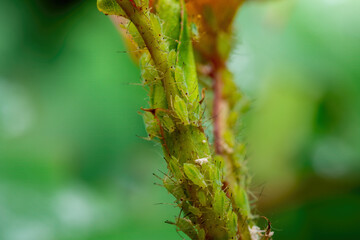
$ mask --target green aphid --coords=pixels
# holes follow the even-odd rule
[[[206,234],[204,229],[203,228],[199,228],[201,229],[198,229],[198,239],[201,240],[205,240],[205,238]]]
[[[218,190],[215,194],[214,196],[213,203],[213,208],[216,214],[217,212],[218,216],[223,217],[226,211],[228,210],[230,202],[226,195],[222,190]]]
[[[168,55],[168,61],[170,66],[174,66],[173,69],[175,69],[177,54],[175,50],[171,50]]]
[[[172,156],[168,164],[170,170],[174,176],[178,181],[182,181],[184,177],[183,173],[180,168],[180,166],[178,162],[179,162],[176,158]]]
[[[207,187],[204,177],[200,171],[194,164],[186,163],[184,165],[184,171],[186,175],[194,184],[199,186],[204,189]]]
[[[132,36],[132,38],[137,45],[140,49],[144,49],[146,46],[142,37],[139,33],[135,25],[131,22],[128,23],[127,29],[128,33]]]
[[[162,32],[162,22],[160,18],[156,15],[154,14],[150,14],[151,25],[152,27],[153,32]]]
[[[149,6],[149,0],[132,0],[135,2],[136,6],[141,7],[145,7]]]
[[[151,108],[155,109],[160,108],[167,108],[167,104],[165,91],[163,86],[161,83],[157,83],[152,85],[148,88],[150,88],[149,95],[150,99],[149,103]]]
[[[160,35],[158,39],[159,43],[159,50],[168,52],[169,50],[169,44],[166,38],[161,38],[161,35],[164,35],[163,26],[162,28],[163,23],[161,19],[156,15],[154,14],[150,14],[150,19],[152,28],[152,32],[157,33],[161,34]]]
[[[196,126],[200,123],[201,115],[200,117],[201,108],[200,103],[199,105],[197,98],[195,101],[191,102],[188,103],[189,114],[189,118],[191,122],[194,126]]]
[[[180,32],[180,5],[178,1],[174,0],[158,0],[156,6],[155,4],[157,14],[163,21],[163,31],[165,35],[169,38],[168,40],[170,43],[170,49],[176,49],[176,48],[178,44],[176,40],[180,39],[179,38]]]
[[[207,204],[207,200],[206,193],[204,191],[200,190],[196,192],[197,196],[197,197],[199,201],[202,206],[206,206]]]
[[[188,210],[196,216],[199,217],[201,217],[202,213],[200,210],[200,209],[197,208],[190,205],[188,208]]]
[[[231,238],[235,239],[238,229],[238,219],[236,213],[232,211],[229,211],[227,217],[228,219],[227,224],[228,232]]]
[[[176,94],[173,105],[174,109],[175,112],[177,116],[184,125],[189,125],[189,116],[187,106],[184,100],[177,95]]]
[[[188,219],[182,218],[178,218],[177,223],[176,221],[176,226],[177,226],[179,230],[183,232],[193,240],[199,240],[197,231],[192,222]]]
[[[182,68],[178,66],[176,66],[175,71],[175,79],[178,90],[183,96],[186,99],[189,94],[188,89],[186,84],[184,72]]]
[[[207,164],[204,166],[206,174],[206,179],[212,182],[213,184],[214,189],[220,189],[222,185],[221,178],[220,170],[213,164]]]
[[[178,201],[186,199],[186,196],[180,184],[179,184],[173,180],[166,176],[165,176],[163,180],[163,184],[164,186],[170,194],[172,194]]]
[[[116,1],[117,0],[97,0],[97,6],[99,11],[102,12],[107,15],[114,15],[126,17],[126,16],[125,12],[124,12]]]
[[[145,85],[149,87],[149,95],[150,101],[149,103],[151,108],[167,108],[166,94],[165,93],[164,88],[162,84],[158,75],[158,71],[156,69],[153,65],[150,54],[146,52],[141,56],[140,61],[141,74],[144,84]]]
[[[235,186],[234,188],[233,195],[236,207],[240,209],[239,210],[242,216],[246,218],[247,217],[249,216],[250,210],[250,206],[247,194],[244,188],[243,188],[239,186]]]
[[[224,161],[223,157],[219,155],[215,155],[213,158],[214,160],[214,162],[216,166],[220,171],[221,172],[223,171],[224,167]]]
[[[200,38],[199,31],[197,25],[195,23],[191,23],[190,28],[191,26],[191,33],[193,41],[198,41]]]
[[[176,127],[173,121],[169,115],[163,112],[160,112],[159,110],[158,114],[161,124],[166,131],[170,133],[172,133],[176,128]]]
[[[144,112],[142,115],[143,117],[146,129],[147,132],[150,139],[152,139],[159,136],[160,134],[160,129],[158,124],[156,120],[152,114],[148,112]]]

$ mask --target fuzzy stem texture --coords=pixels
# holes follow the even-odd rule
[[[245,182],[242,169],[237,160],[239,155],[245,155],[239,149],[239,144],[234,144],[237,118],[235,107],[240,95],[234,88],[232,76],[225,66],[225,60],[215,63],[213,72],[215,101],[213,108],[214,119],[215,154],[210,146],[202,124],[204,108],[199,97],[197,70],[192,41],[192,34],[184,0],[157,0],[150,9],[148,0],[98,0],[98,8],[106,14],[121,16],[128,19],[127,30],[133,42],[144,53],[139,60],[144,85],[149,91],[149,108],[144,109],[144,119],[150,139],[160,141],[163,147],[164,154],[168,170],[161,178],[162,184],[175,198],[175,202],[181,210],[179,216],[173,221],[166,221],[194,240],[219,240],[234,239],[251,240],[249,229],[251,223],[251,217]]]

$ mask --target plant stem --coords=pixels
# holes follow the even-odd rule
[[[124,11],[130,20],[135,26],[142,37],[159,73],[162,75],[162,82],[164,87],[169,108],[172,108],[171,104],[172,100],[172,96],[176,96],[177,92],[176,88],[174,88],[175,84],[174,80],[171,75],[170,68],[171,67],[168,62],[168,49],[166,49],[166,45],[160,43],[163,43],[162,34],[158,29],[153,27],[149,18],[144,13],[134,6],[134,2],[127,0],[116,0],[117,2]]]

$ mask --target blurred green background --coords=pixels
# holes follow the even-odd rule
[[[108,18],[96,10],[96,1],[74,0],[0,0],[0,240],[110,240],[114,239],[143,240],[180,239],[173,227],[165,224],[165,220],[172,219],[180,212],[171,205],[172,197],[163,189],[152,184],[156,181],[152,173],[165,168],[160,147],[139,137],[146,135],[139,112],[141,106],[146,106],[146,91],[139,86],[140,72],[127,54],[121,38]],[[253,101],[252,109],[245,119],[245,134],[249,143],[249,166],[253,179],[252,189],[259,202],[253,212],[269,217],[275,232],[275,239],[357,239],[360,208],[360,2],[356,0],[276,0],[267,2],[250,1],[243,7],[236,20],[237,45],[229,65],[236,75],[237,82]],[[260,221],[260,226],[265,226],[265,222]]]

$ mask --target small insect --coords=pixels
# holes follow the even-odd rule
[[[201,217],[202,213],[200,210],[200,209],[190,205],[188,208],[188,210],[196,216],[199,217]]]
[[[204,189],[207,187],[204,177],[200,171],[194,164],[186,163],[184,165],[184,171],[187,177],[195,184],[199,186]]]
[[[222,172],[222,171],[224,167],[224,161],[223,157],[219,155],[215,155],[214,158],[215,166],[216,164],[217,168],[219,168],[221,172]]]
[[[235,238],[238,230],[238,218],[236,214],[236,213],[231,210],[230,210],[227,215],[227,223],[228,233],[230,234],[230,238]]]
[[[176,66],[175,71],[175,79],[178,90],[182,95],[185,99],[187,98],[189,94],[188,89],[185,78],[184,72],[182,68],[178,66]]]
[[[146,46],[144,41],[142,37],[138,31],[138,30],[135,25],[131,22],[129,22],[127,26],[127,30],[130,35],[132,36],[132,40],[136,43],[139,48],[145,48]]]
[[[207,204],[207,199],[206,195],[204,191],[199,190],[197,193],[197,197],[199,201],[202,206],[206,206]]]
[[[156,120],[152,114],[148,112],[144,112],[142,115],[144,120],[146,130],[148,134],[150,139],[152,139],[159,136],[160,134],[160,129],[158,124]]]
[[[179,162],[176,158],[172,156],[168,164],[169,164],[169,168],[172,173],[177,180],[181,181],[184,177],[182,170],[181,170],[179,165],[178,162]]]
[[[186,196],[181,186],[175,182],[175,181],[170,178],[166,176],[165,176],[163,180],[163,184],[164,186],[170,194],[171,194],[178,200],[182,199],[186,199]]]
[[[162,26],[161,20],[158,16],[154,14],[150,14],[150,19],[153,33],[154,32],[161,33],[161,35],[163,35],[162,28],[161,24]],[[164,43],[166,48],[164,49],[168,49],[168,43],[167,45],[166,41],[161,41],[160,48],[161,46],[161,44]],[[163,49],[162,47],[161,49]]]
[[[174,110],[177,116],[181,121],[183,124],[188,125],[189,125],[189,116],[187,106],[184,100],[177,95],[175,96],[174,105]]]
[[[222,190],[218,190],[215,194],[214,196],[213,203],[213,208],[215,212],[216,213],[221,217],[223,217],[226,211],[230,205],[228,204],[230,204],[229,200],[226,195]]]
[[[200,229],[198,229],[198,236],[199,240],[205,240],[205,238],[206,234],[204,229],[202,228]]]
[[[176,64],[176,55],[177,57],[176,52],[175,50],[171,50],[168,55],[168,59],[170,67],[171,66],[175,66]]]
[[[191,27],[190,25],[191,29],[192,37],[193,41],[197,42],[198,40],[199,42],[200,37],[197,25],[195,23],[191,23]]]
[[[239,208],[239,211],[243,217],[248,217],[250,212],[250,206],[247,194],[245,190],[245,189],[240,186],[235,186],[233,192],[235,205]]]
[[[183,218],[178,218],[176,224],[179,230],[183,232],[193,240],[198,240],[198,234],[196,230],[196,229],[193,224],[189,219]]]
[[[158,113],[161,124],[167,132],[171,133],[176,129],[175,125],[173,121],[170,117],[169,115],[164,112],[159,113],[161,112]]]
[[[107,15],[112,15],[121,16],[125,17],[126,15],[125,13],[116,1],[117,0],[97,0],[97,6],[100,12],[102,12]]]
[[[213,164],[207,164],[205,167],[206,176],[207,180],[211,181],[213,184],[213,188],[216,189],[221,189],[222,184],[220,170]]]

